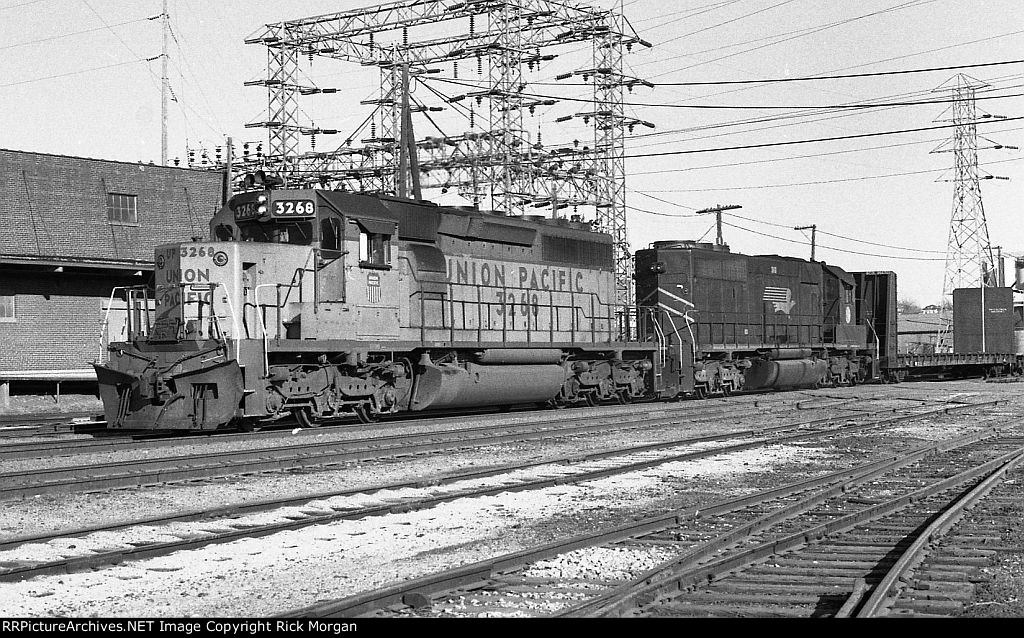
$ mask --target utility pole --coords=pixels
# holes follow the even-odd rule
[[[715,213],[717,230],[716,245],[720,246],[724,245],[722,229],[722,212],[728,210],[733,210],[742,208],[742,205],[716,205],[716,206],[696,211],[697,214],[702,214]]]
[[[167,0],[163,0],[162,24],[163,30],[162,75],[161,110],[161,150],[160,165],[165,166],[168,164],[168,133],[167,129],[168,117],[168,97],[169,89],[168,66],[168,42],[169,24],[168,5]]]
[[[231,136],[227,137],[226,154],[225,172],[222,195],[222,205],[226,205],[231,196],[233,181],[233,165],[234,161],[233,154],[233,141]]]
[[[813,262],[815,261],[816,233],[816,225],[810,225],[808,226],[795,227],[794,230],[798,230],[800,231],[807,230],[811,230],[811,250],[810,261]]]
[[[996,251],[996,266],[995,270],[996,284],[999,288],[1005,287],[1005,278],[1003,258],[1001,252],[1002,246],[996,246],[992,248]]]

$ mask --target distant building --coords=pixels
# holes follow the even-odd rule
[[[929,305],[922,308],[921,313],[924,314],[937,314],[941,312],[941,307],[933,304],[934,305]]]
[[[90,362],[97,359],[106,337],[101,337],[101,323],[107,311],[113,287],[146,284],[152,279],[154,246],[208,235],[208,221],[223,200],[224,173],[7,150],[0,149],[0,406],[7,401],[11,383],[48,381],[95,380]],[[124,317],[124,302],[119,302],[110,310]]]
[[[943,327],[944,321],[938,311],[938,306],[929,306],[937,309],[933,313],[924,308],[920,313],[904,313],[898,314],[898,353],[904,353],[925,355],[934,353],[939,330]]]

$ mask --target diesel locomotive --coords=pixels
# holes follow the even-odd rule
[[[857,383],[884,377],[886,357],[895,355],[895,274],[849,273],[832,265],[780,256],[744,256],[719,245],[664,240],[635,253],[636,306],[616,305],[612,237],[578,220],[507,216],[416,201],[335,191],[270,189],[236,194],[211,220],[209,240],[158,246],[153,287],[126,290],[129,305],[127,339],[112,344],[95,365],[108,428],[205,430],[270,422],[290,416],[307,428],[345,417],[367,422],[392,413],[533,403],[559,406],[731,394],[739,390]]]

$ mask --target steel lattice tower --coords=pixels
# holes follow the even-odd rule
[[[954,156],[954,194],[945,265],[942,304],[943,323],[936,342],[936,352],[952,352],[950,336],[953,289],[995,285],[995,261],[989,237],[979,181],[977,119],[975,95],[977,90],[989,85],[962,74],[935,90],[944,92],[951,91],[954,101],[945,118],[939,118],[938,122],[951,122],[954,126],[953,137],[931,152],[952,152]]]
[[[246,83],[267,87],[268,120],[246,125],[268,129],[268,152],[257,162],[287,178],[289,185],[314,186],[397,195],[399,154],[402,133],[403,69],[413,78],[438,71],[435,67],[451,64],[458,80],[458,61],[464,61],[463,74],[476,71],[478,86],[447,100],[446,109],[460,109],[470,123],[462,132],[415,140],[423,188],[452,189],[471,201],[504,214],[521,215],[534,208],[551,207],[553,217],[564,207],[593,207],[598,228],[612,235],[618,302],[632,303],[632,274],[625,213],[625,135],[637,125],[654,125],[624,114],[623,89],[651,83],[623,75],[623,56],[636,45],[651,46],[627,28],[622,12],[550,0],[405,0],[398,2],[267,25],[262,35],[246,42],[268,47],[268,79]],[[363,104],[374,107],[370,135],[355,143],[351,138],[331,152],[299,151],[299,137],[336,133],[299,120],[298,98],[327,91],[298,83],[298,61],[301,56],[331,59],[380,67],[380,97]],[[590,87],[589,108],[553,121],[581,120],[592,132],[592,143],[576,141],[542,144],[539,123],[536,133],[527,130],[526,118],[540,122],[540,111],[559,101],[530,93],[524,74],[557,57],[579,54],[566,45],[591,44],[590,58],[555,80],[579,77]],[[422,103],[413,108],[428,110]]]

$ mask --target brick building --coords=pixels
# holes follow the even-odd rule
[[[148,283],[152,278],[154,246],[208,235],[208,219],[223,201],[224,173],[15,151],[0,149],[0,405],[6,402],[11,383],[34,382],[88,381],[95,379],[90,363],[97,359],[102,345],[101,328],[113,287]],[[114,304],[113,311],[123,317],[123,302]]]

